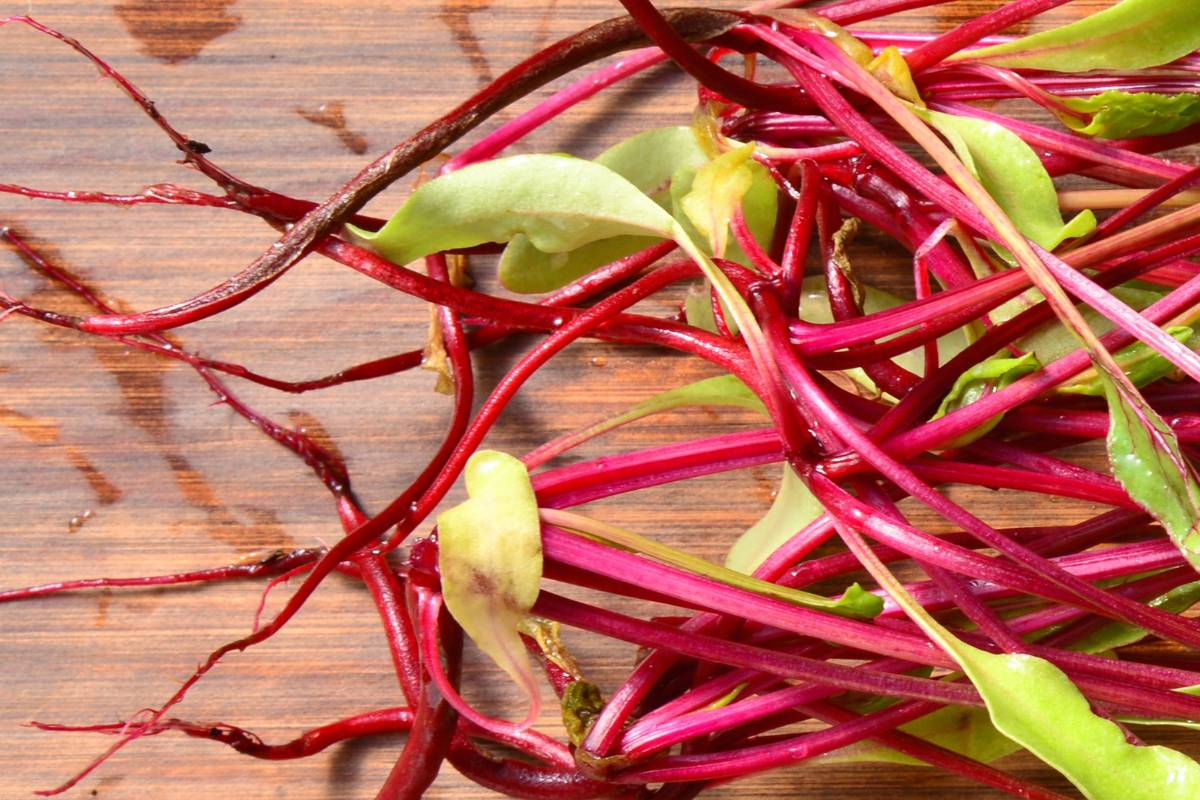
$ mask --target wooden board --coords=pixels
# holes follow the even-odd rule
[[[219,163],[247,179],[301,197],[322,199],[367,161],[536,48],[620,10],[607,0],[117,0],[0,0],[0,15],[28,13],[77,37],[143,88],[178,127],[211,146]],[[15,586],[72,578],[162,573],[221,564],[272,548],[320,545],[340,535],[328,497],[297,460],[218,404],[191,370],[105,340],[86,338],[13,317],[0,325],[0,585]],[[261,586],[250,583],[205,589],[95,592],[0,607],[0,798],[56,785],[104,747],[99,736],[38,733],[24,722],[111,722],[165,699],[209,649],[245,633]],[[0,29],[0,180],[45,188],[131,192],[154,182],[175,182],[206,188],[202,179],[176,165],[173,147],[107,82],[64,46],[15,25]],[[345,714],[401,702],[370,601],[358,587],[335,577],[281,636],[247,654],[231,656],[192,692],[179,714],[195,720],[236,722],[275,742]],[[231,275],[273,241],[274,233],[256,220],[217,210],[65,206],[0,195],[0,220],[132,310],[187,298]],[[329,263],[312,258],[257,299],[179,334],[190,348],[295,380],[421,345],[428,310]],[[400,748],[396,737],[340,746],[303,762],[269,763],[248,760],[207,742],[166,735],[132,745],[80,784],[73,796],[279,799],[372,797]],[[263,411],[338,445],[370,510],[381,508],[429,457],[449,413],[428,372],[416,371],[374,383],[291,397],[237,383],[239,395]],[[488,443],[516,453],[672,385],[712,373],[702,365],[648,350],[585,344],[571,349],[524,391]],[[760,468],[599,505],[604,516],[716,560],[770,500],[777,469]],[[584,106],[513,149],[593,154],[629,132],[686,119],[693,100],[678,77],[664,68]],[[713,790],[712,797],[946,798],[994,796],[928,769],[816,767],[774,773]],[[745,417],[687,411],[615,434],[583,452],[617,452],[749,424]],[[1032,508],[1003,494],[978,493],[974,507],[1000,524],[1052,523],[1080,517],[1081,504],[1049,501]],[[0,287],[37,305],[78,313],[82,306],[28,271],[11,252],[0,250]],[[591,678],[610,692],[633,664],[633,649],[569,635]],[[499,672],[471,658],[467,694],[488,708],[512,710],[516,701]],[[902,15],[895,28],[943,30],[995,4],[960,1],[933,12]],[[483,386],[490,386],[531,340],[483,353],[479,362]],[[428,796],[444,799],[491,796],[446,769]],[[1032,759],[1015,758],[1007,767],[1061,789],[1064,783]],[[1079,1],[1044,18],[1058,22],[1104,4]],[[397,204],[399,189],[372,204],[382,214]],[[553,734],[559,726],[548,713],[538,727]]]

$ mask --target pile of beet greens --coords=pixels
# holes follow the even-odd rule
[[[1140,741],[1142,725],[1200,725],[1200,626],[1185,613],[1200,600],[1200,360],[1195,333],[1200,317],[1200,169],[1159,153],[1200,141],[1200,15],[1181,0],[1124,0],[1076,22],[1017,39],[1003,32],[1067,0],[1012,0],[939,35],[889,35],[888,15],[939,0],[841,0],[809,10],[763,4],[751,11],[657,10],[646,0],[621,0],[629,15],[598,24],[533,56],[368,166],[320,205],[280,194],[233,176],[163,117],[138,89],[80,43],[29,18],[10,18],[75,48],[142,108],[216,190],[210,193],[163,184],[126,196],[0,184],[4,192],[57,202],[210,206],[258,216],[280,239],[244,270],[200,295],[145,312],[122,313],[11,230],[2,237],[30,266],[95,307],[92,316],[71,316],[0,293],[2,313],[115,340],[190,365],[220,399],[308,465],[333,497],[343,532],[334,545],[185,574],[58,583],[0,592],[0,602],[92,588],[295,578],[283,610],[209,655],[173,695],[123,722],[41,728],[107,733],[105,752],[47,795],[66,791],[116,751],[142,737],[176,731],[264,759],[304,758],[340,741],[387,732],[409,733],[379,798],[420,797],[446,761],[469,779],[517,798],[691,797],[720,782],[804,761],[923,763],[1021,798],[1062,797],[992,765],[1022,747],[1060,772],[1088,798],[1182,800],[1200,796],[1200,765],[1182,753]],[[329,723],[285,744],[267,744],[247,729],[180,718],[186,693],[231,651],[246,650],[279,632],[334,571],[363,583],[381,615],[403,702]],[[437,309],[428,346],[295,384],[190,351],[166,336],[254,297],[307,257],[344,265]],[[436,367],[455,411],[441,448],[386,508],[363,509],[337,454],[247,406],[230,387],[240,380],[299,393],[424,366]],[[567,346],[585,337],[675,351],[713,364],[716,377],[674,389],[519,457],[478,447],[523,384]],[[780,464],[782,485],[773,505],[718,565],[573,509],[631,491],[762,464]],[[505,156],[506,149],[574,105],[670,58],[698,83],[695,115],[619,142],[592,161],[561,154]],[[646,416],[687,405],[736,406],[761,414],[762,427],[556,466],[577,445]],[[603,695],[558,639],[562,625],[644,649],[623,685]],[[480,712],[460,696],[463,647],[479,647],[521,688],[528,702],[501,720]],[[853,240],[868,229],[911,254],[911,300],[875,288],[853,268]],[[951,483],[1012,490],[1028,505],[1029,526],[998,530],[946,495]],[[536,343],[483,399],[473,384],[472,353],[528,331]],[[372,197],[446,150],[453,154],[386,222],[358,213]],[[577,81],[460,150],[456,141],[549,81],[582,69]],[[572,598],[562,584],[676,606],[678,616],[638,618]],[[1040,496],[1086,499],[1109,509],[1071,526],[1038,525]],[[477,292],[463,279],[470,260],[497,254],[502,293]],[[550,693],[562,704],[563,735],[553,738],[529,728]],[[905,519],[917,503],[943,517],[954,530],[934,536]],[[1108,470],[1078,464],[1072,445],[1104,439]],[[680,313],[664,319],[634,306],[668,296]],[[470,498],[453,508],[440,501],[461,478]],[[408,535],[436,518],[433,536]]]

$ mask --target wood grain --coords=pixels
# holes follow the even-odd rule
[[[213,0],[102,2],[0,0],[0,15],[28,13],[83,40],[145,90],[180,129],[211,146],[218,162],[247,179],[298,196],[322,199],[364,163],[536,48],[620,10],[603,0]],[[88,576],[132,576],[222,564],[269,548],[318,545],[338,537],[336,518],[324,492],[296,459],[219,405],[190,370],[123,347],[11,318],[0,327],[0,552],[5,587]],[[246,632],[260,586],[248,584],[204,589],[97,592],[0,607],[0,798],[21,797],[60,782],[106,745],[94,736],[39,733],[23,722],[109,722],[163,701],[208,650]],[[176,164],[173,148],[94,70],[58,43],[13,25],[0,30],[0,180],[52,189],[131,191],[154,182],[204,183]],[[374,612],[364,591],[335,577],[280,637],[246,654],[232,656],[192,692],[180,715],[243,725],[274,741],[348,713],[401,702]],[[273,240],[273,232],[254,220],[217,210],[61,206],[0,195],[0,219],[133,310],[190,297],[235,272]],[[281,377],[300,378],[421,345],[428,310],[328,263],[310,259],[257,299],[179,334],[189,347]],[[337,747],[304,762],[266,763],[243,758],[210,743],[166,735],[135,744],[80,784],[74,796],[279,799],[372,797],[399,750],[396,738]],[[338,443],[368,509],[380,509],[428,458],[449,413],[428,372],[415,372],[373,383],[290,397],[238,383],[235,390],[259,409]],[[711,374],[702,364],[649,351],[588,343],[572,348],[524,390],[489,444],[515,453],[670,386]],[[601,504],[596,513],[716,560],[770,500],[776,470],[756,469]],[[515,148],[592,154],[631,131],[686,119],[692,101],[682,81],[665,68],[584,106]],[[945,798],[994,796],[931,770],[815,767],[774,773],[713,790],[712,797]],[[622,431],[584,449],[586,454],[617,452],[750,424],[744,417],[689,411]],[[1077,519],[1086,509],[1075,502],[1014,503],[1009,495],[980,493],[967,499],[997,524],[1046,524]],[[78,304],[28,271],[11,252],[0,252],[0,287],[38,305],[79,312]],[[632,649],[569,634],[592,679],[610,692],[634,662]],[[490,709],[513,709],[515,697],[497,671],[471,659],[467,694]],[[942,30],[995,4],[958,1],[933,13],[900,15],[896,28]],[[490,386],[530,343],[527,339],[480,355],[482,386]],[[491,797],[446,769],[429,797]],[[1064,783],[1032,759],[1013,758],[1006,767],[1060,789]],[[1053,23],[1104,4],[1081,1],[1044,18]],[[372,205],[383,214],[397,203],[399,189]],[[538,727],[554,734],[559,726],[548,713]],[[914,509],[918,523],[940,525]]]

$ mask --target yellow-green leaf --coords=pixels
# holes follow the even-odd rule
[[[726,152],[709,162],[697,172],[690,191],[682,200],[682,208],[688,219],[708,244],[711,253],[718,257],[724,257],[729,236],[729,222],[753,182],[753,176],[747,164],[753,153],[754,143],[747,143]]]
[[[527,696],[531,708],[525,724],[536,718],[539,705],[537,682],[519,634],[523,620],[538,597],[543,564],[540,522],[537,503],[526,468],[520,460],[498,451],[479,451],[470,458],[463,472],[469,499],[438,516],[439,568],[445,606],[472,641],[514,680]]]

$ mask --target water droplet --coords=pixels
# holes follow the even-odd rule
[[[564,318],[560,317],[556,317],[551,320],[551,326],[554,328],[558,328],[562,326],[565,322]]]
[[[595,367],[604,367],[607,363],[607,357],[603,356],[595,356],[590,361],[591,365]]]
[[[81,529],[94,514],[92,510],[88,509],[70,519],[68,523],[68,533],[74,533]]]

